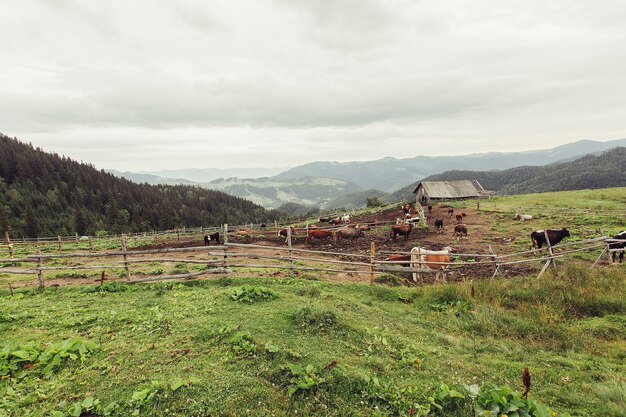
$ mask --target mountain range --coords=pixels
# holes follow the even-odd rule
[[[506,169],[524,165],[540,166],[574,158],[591,153],[596,153],[620,146],[626,146],[626,139],[604,142],[583,140],[549,149],[521,152],[503,153],[496,152],[488,153],[480,153],[456,156],[420,156],[400,159],[388,157],[373,161],[357,162],[314,162],[292,168],[273,177],[279,179],[297,178],[308,176],[315,176],[339,179],[352,182],[364,188],[374,188],[382,190],[395,190],[429,176],[450,170],[481,170]]]
[[[357,162],[340,162],[318,161],[291,168],[270,177],[254,178],[241,178],[247,175],[268,173],[268,170],[253,168],[222,170],[211,168],[194,168],[182,170],[165,170],[146,173],[114,172],[119,176],[138,182],[146,182],[150,184],[193,184],[207,188],[219,190],[254,202],[268,208],[276,208],[288,202],[325,209],[358,207],[364,205],[367,196],[376,196],[388,201],[395,199],[402,200],[411,194],[414,183],[430,176],[453,170],[459,171],[467,177],[469,171],[481,171],[504,170],[522,166],[540,166],[569,161],[588,154],[597,154],[612,148],[626,145],[626,138],[605,142],[583,140],[549,149],[506,153],[497,152],[450,156],[417,156],[409,158],[396,158],[388,157],[376,160]],[[214,175],[222,175],[228,172],[234,173],[237,177],[222,177],[208,181]],[[489,190],[489,182],[482,185]]]

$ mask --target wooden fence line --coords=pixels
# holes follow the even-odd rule
[[[39,288],[44,288],[44,271],[111,269],[124,267],[127,283],[191,278],[205,274],[228,273],[230,268],[275,269],[290,269],[290,276],[295,271],[313,271],[364,274],[369,274],[371,284],[373,280],[373,275],[386,272],[419,273],[436,273],[436,270],[410,267],[415,262],[407,261],[390,261],[376,260],[373,242],[370,255],[293,248],[289,243],[287,247],[280,247],[248,244],[228,243],[228,225],[224,225],[225,241],[223,246],[197,246],[185,248],[165,248],[149,250],[126,250],[125,236],[121,237],[122,251],[97,253],[72,253],[49,255],[42,255],[38,248],[36,255],[8,260],[4,263],[19,262],[37,262],[37,267],[30,270],[6,268],[0,268],[0,273],[22,275],[37,274]],[[494,278],[498,273],[500,267],[525,263],[546,262],[539,274],[540,277],[551,264],[556,269],[555,261],[569,254],[605,248],[592,267],[594,267],[605,253],[617,252],[622,249],[609,249],[610,243],[623,241],[602,237],[583,240],[555,246],[547,245],[548,256],[502,262],[503,259],[534,253],[534,250],[498,256],[490,249],[491,254],[450,254],[456,257],[490,257],[491,261],[469,262],[428,262],[434,265],[444,265],[448,267],[458,267],[489,264],[495,266]],[[164,275],[143,279],[132,279],[130,265],[150,262],[200,264],[209,266],[222,263],[222,267],[184,274]],[[121,261],[116,261],[117,265],[89,265],[44,267],[43,260],[74,258],[103,258],[106,257],[122,257]],[[223,257],[223,259],[206,259],[202,260],[167,258],[131,259],[131,256],[170,253],[193,252],[203,251],[209,256]],[[228,257],[236,258],[264,259],[289,262],[287,266],[244,263],[228,263]],[[294,256],[293,252],[369,259],[369,262],[343,261],[343,260]],[[312,267],[295,265],[293,261],[312,262],[325,264],[344,265],[352,269],[342,269],[316,266]],[[287,256],[265,254],[253,252],[232,252],[238,248],[266,251],[287,252]],[[568,248],[574,246],[587,245],[591,243],[597,244],[555,253],[555,249]],[[409,265],[409,268],[395,265]],[[390,252],[381,250],[381,254]],[[289,231],[288,244],[291,240]]]
[[[311,253],[332,255],[345,256],[366,258],[369,259],[369,255],[354,254],[350,253],[336,252],[324,251],[320,251],[305,249],[301,249],[293,248],[292,251],[295,252]],[[228,243],[227,247],[228,246],[233,247],[244,247],[265,249],[281,251],[289,251],[289,249],[284,247],[265,246],[261,245],[248,244]]]

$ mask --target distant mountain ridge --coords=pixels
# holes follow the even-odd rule
[[[163,177],[155,175],[130,172],[123,172],[111,169],[104,170],[105,171],[118,177],[127,179],[136,183],[146,183],[152,185],[160,185],[158,184],[171,185],[179,184],[188,185],[193,185],[197,183],[184,178],[173,178]]]
[[[458,156],[418,156],[410,158],[400,159],[388,157],[373,161],[355,162],[324,162],[318,161],[292,168],[275,176],[276,179],[284,179],[311,176],[334,178],[352,182],[364,188],[374,188],[384,190],[393,190],[431,175],[454,169],[459,170],[481,170],[506,169],[524,165],[534,165],[539,166],[574,158],[587,154],[602,152],[608,149],[620,146],[626,146],[626,139],[620,139],[606,142],[600,142],[589,140],[583,140],[549,149],[520,152],[504,153],[495,152],[489,153],[481,153]]]
[[[265,168],[252,167],[250,168],[230,168],[226,169],[216,168],[200,168],[172,169],[147,172],[141,172],[138,174],[148,174],[167,179],[176,178],[182,178],[195,183],[207,183],[218,179],[235,177],[240,178],[255,178],[270,177],[282,172],[287,168],[283,167]]]
[[[152,184],[171,184],[197,181],[194,185],[223,191],[250,200],[267,208],[276,208],[286,203],[293,203],[325,209],[335,207],[357,207],[362,205],[370,193],[363,191],[375,189],[371,196],[381,196],[381,191],[399,190],[381,197],[387,201],[394,198],[403,199],[407,196],[406,185],[436,174],[452,170],[472,171],[503,170],[521,166],[538,166],[573,160],[587,154],[597,154],[614,147],[626,146],[626,138],[605,142],[583,140],[549,149],[506,153],[496,152],[454,156],[420,156],[400,159],[389,157],[371,161],[341,163],[337,162],[319,161],[294,167],[270,177],[240,179],[247,173],[258,173],[259,168],[223,170],[211,168],[192,168],[184,170],[164,170],[151,173],[161,175],[153,176],[125,172],[118,174],[134,181]],[[311,183],[311,178],[327,178],[326,187]],[[208,181],[202,179],[218,174],[221,178]],[[224,173],[233,171],[233,175],[224,178]],[[338,181],[334,190],[330,185],[333,181]]]
[[[465,179],[478,180],[485,189],[495,191],[501,194],[519,194],[616,187],[626,187],[626,147],[620,147],[603,152],[599,155],[590,154],[571,161],[540,166],[522,166],[504,170],[478,171],[454,170],[431,176],[424,179],[430,181],[449,181]],[[415,182],[385,197],[385,201],[402,201],[414,198],[413,191],[419,182]]]

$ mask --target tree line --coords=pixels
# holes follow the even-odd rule
[[[286,217],[278,211],[269,211],[249,201],[220,192],[187,185],[158,185],[138,184],[97,169],[92,164],[80,163],[55,153],[49,153],[13,138],[0,134],[0,231],[9,230],[13,237],[29,237],[77,234],[118,233],[138,232],[186,227],[269,222]]]

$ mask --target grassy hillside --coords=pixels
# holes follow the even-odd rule
[[[626,274],[620,269],[593,272],[570,267],[562,275],[538,280],[487,281],[474,283],[476,298],[470,298],[470,284],[413,288],[370,287],[351,284],[336,284],[305,279],[254,278],[241,280],[221,279],[197,283],[77,288],[10,295],[3,293],[0,329],[5,350],[47,350],[62,341],[77,339],[94,344],[82,361],[63,358],[49,371],[37,361],[9,362],[0,355],[0,370],[11,377],[0,380],[0,415],[15,416],[69,415],[64,413],[90,396],[100,402],[100,415],[106,406],[115,408],[111,415],[171,416],[242,415],[266,416],[321,415],[344,416],[422,415],[416,410],[430,408],[432,416],[472,416],[470,399],[447,398],[442,383],[462,392],[462,384],[482,386],[485,392],[494,392],[489,383],[521,391],[520,374],[526,365],[533,375],[531,399],[550,405],[558,413],[570,412],[574,416],[623,416],[626,386],[620,380],[626,371]],[[247,299],[244,284],[261,294],[265,287],[267,299]],[[433,402],[445,407],[441,412]]]
[[[246,199],[255,203],[271,209],[277,208],[286,203],[294,203],[314,207],[323,207],[328,203],[340,196],[360,190],[358,185],[341,180],[315,177],[303,177],[303,178],[279,180],[275,178],[266,178],[250,179],[232,178],[220,179],[201,185],[204,187],[220,191]]]
[[[481,410],[494,406],[492,416],[516,416],[511,407],[534,408],[531,417],[626,417],[626,265],[590,269],[571,258],[559,261],[558,275],[551,270],[540,279],[530,277],[476,280],[470,275],[457,284],[398,287],[398,277],[382,275],[375,286],[328,280],[337,277],[308,272],[293,277],[270,270],[242,269],[233,277],[150,285],[110,283],[100,287],[92,285],[51,288],[41,291],[0,287],[0,417],[9,416],[242,416],[378,416],[487,417]],[[625,228],[626,188],[526,195],[482,200],[477,217],[490,217],[491,226],[510,236],[527,236],[525,229],[557,224],[578,225],[572,236],[600,227]],[[531,208],[541,216],[530,224],[512,221],[510,214],[520,208]],[[523,389],[520,378],[525,366],[532,372],[531,403],[518,397]],[[455,202],[456,207],[475,205],[476,201]]]
[[[626,186],[626,148],[622,147],[611,150],[599,155],[590,155],[568,162],[537,167],[526,166],[500,171],[451,171],[429,177],[426,180],[439,181],[443,180],[476,179],[487,189],[496,191],[501,194],[520,194],[544,192],[589,189]]]

